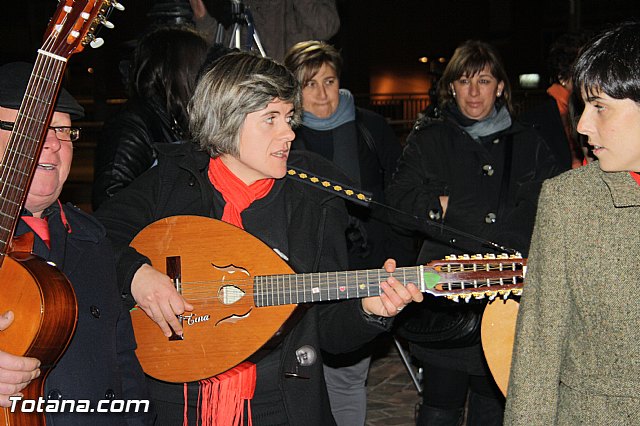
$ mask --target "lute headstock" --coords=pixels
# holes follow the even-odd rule
[[[520,255],[495,254],[479,255],[451,255],[442,260],[437,260],[430,262],[425,266],[423,275],[424,279],[424,292],[437,296],[443,296],[455,301],[488,298],[492,300],[498,296],[506,298],[510,295],[521,295],[526,271],[526,260]]]

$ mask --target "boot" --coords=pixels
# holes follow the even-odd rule
[[[504,399],[497,398],[493,398],[475,393],[474,391],[469,392],[468,401],[467,426],[502,426],[503,422],[504,406]]]
[[[421,405],[417,421],[417,426],[459,426],[462,424],[464,417],[464,408],[445,409],[431,406]]]

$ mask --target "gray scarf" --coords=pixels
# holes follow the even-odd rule
[[[478,140],[482,137],[494,134],[510,127],[512,123],[511,117],[505,105],[503,105],[498,112],[494,107],[490,115],[484,119],[476,122],[470,126],[464,127],[463,128],[474,140]]]
[[[307,127],[316,130],[322,131],[335,129],[336,128],[347,122],[355,120],[355,106],[352,94],[347,89],[339,89],[339,103],[335,112],[326,118],[319,118],[310,112],[304,111],[303,114],[302,124]]]

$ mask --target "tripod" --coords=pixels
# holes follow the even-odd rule
[[[262,44],[257,30],[255,27],[250,9],[243,4],[240,0],[231,0],[231,14],[233,25],[231,31],[231,36],[228,48],[236,48],[240,50],[251,51],[255,46],[263,57],[267,56]],[[223,44],[225,28],[222,23],[218,23],[215,40],[216,43]],[[246,27],[246,38],[244,46],[241,43],[241,28]]]

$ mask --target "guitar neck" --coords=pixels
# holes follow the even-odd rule
[[[62,75],[66,67],[66,60],[46,53],[41,50],[38,55],[23,101],[15,121],[14,127],[0,164],[0,179],[3,183],[0,187],[0,197],[3,201],[0,205],[0,253],[6,253],[28,191],[29,186],[36,168],[54,106],[52,102],[55,98],[60,86]]]
[[[259,276],[254,277],[254,302],[257,307],[343,300],[381,295],[380,283],[392,275],[405,285],[409,283],[415,283],[420,289],[424,287],[424,266],[411,267],[399,268],[392,274],[383,269],[314,273]]]

